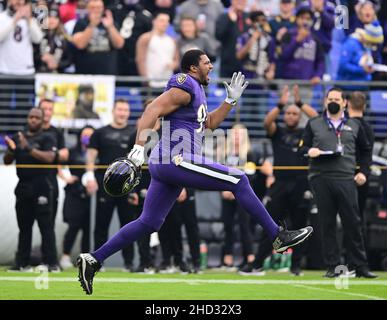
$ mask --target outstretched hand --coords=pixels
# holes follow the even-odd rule
[[[245,81],[245,77],[241,72],[235,73],[237,72],[234,72],[230,84],[224,81],[223,83],[225,87],[227,95],[225,102],[230,104],[234,106],[236,105],[244,90],[245,90],[249,83],[248,81]]]

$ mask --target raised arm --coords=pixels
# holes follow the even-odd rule
[[[225,119],[227,115],[236,104],[243,92],[246,88],[249,83],[248,81],[245,81],[245,76],[240,72],[237,74],[235,71],[231,80],[230,84],[223,82],[226,89],[227,96],[223,103],[219,107],[213,111],[209,113],[206,122],[206,128],[213,130],[217,128],[221,122]]]

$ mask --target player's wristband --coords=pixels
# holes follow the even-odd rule
[[[286,105],[282,103],[278,103],[277,106],[277,107],[281,112],[285,106]]]
[[[233,106],[235,106],[237,104],[237,100],[233,99],[227,97],[224,101],[229,104]]]

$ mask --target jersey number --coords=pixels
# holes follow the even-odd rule
[[[13,36],[15,41],[20,42],[22,41],[22,29],[21,27],[17,25],[15,28]]]
[[[196,132],[200,133],[204,131],[205,122],[207,118],[207,108],[205,104],[201,104],[198,109],[197,116],[197,120],[199,124],[199,128],[195,130],[197,131]]]

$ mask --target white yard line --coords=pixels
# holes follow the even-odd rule
[[[101,278],[95,277],[94,282],[117,283],[176,283],[199,284],[229,284],[252,285],[264,285],[268,284],[281,285],[330,285],[334,286],[335,284],[334,280],[257,280],[251,279],[241,280],[219,279],[200,279],[178,278]],[[353,280],[349,279],[348,282],[349,286],[370,285],[383,286],[387,286],[387,280]],[[24,277],[20,276],[12,276],[0,277],[0,281],[19,281],[32,282],[42,278],[42,275],[37,274],[36,276],[28,276]],[[77,277],[55,277],[49,276],[48,278],[50,282],[77,282]]]
[[[376,296],[366,295],[367,294],[354,293],[346,291],[346,289],[338,289],[334,290],[322,288],[313,287],[308,285],[303,285],[299,284],[297,285],[293,285],[294,287],[305,288],[305,289],[318,291],[329,292],[336,294],[341,294],[359,297],[365,298],[373,300],[385,300],[384,298]],[[350,285],[354,285],[352,282]]]

